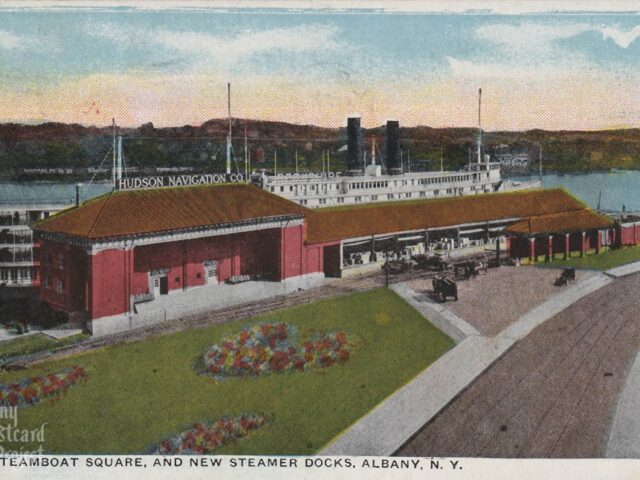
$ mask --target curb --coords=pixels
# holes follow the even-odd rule
[[[481,374],[508,351],[515,343],[526,336],[535,328],[585,296],[612,282],[613,279],[602,273],[578,283],[555,295],[526,314],[501,333],[494,337],[480,336],[476,330],[463,320],[435,304],[402,283],[395,284],[392,289],[428,320],[454,338],[449,331],[461,339],[457,345],[420,373],[415,378],[388,397],[327,444],[317,455],[364,455],[391,456],[474,381]],[[471,328],[475,333],[469,334]]]
[[[614,413],[605,454],[606,458],[640,458],[640,416],[637,415],[640,408],[640,351],[636,357],[628,373]]]
[[[640,261],[638,261],[610,269],[605,271],[604,273],[613,277],[618,278],[640,272]]]

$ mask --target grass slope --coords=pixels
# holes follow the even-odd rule
[[[57,340],[40,333],[22,336],[0,343],[0,358],[4,357],[6,358],[19,355],[25,355],[45,350],[53,350],[79,341],[89,337],[85,334],[79,334]]]
[[[590,254],[583,257],[575,257],[565,260],[557,260],[543,265],[553,267],[572,266],[583,269],[605,270],[630,263],[640,261],[640,246],[633,246],[613,250],[609,250],[598,255]]]
[[[19,428],[35,428],[47,421],[45,451],[57,453],[142,453],[149,445],[186,429],[194,422],[244,412],[266,413],[273,416],[273,423],[237,443],[224,447],[219,453],[266,454],[309,454],[315,452],[386,397],[411,379],[453,346],[453,341],[429,323],[394,293],[385,288],[278,311],[245,321],[182,332],[137,343],[109,348],[88,354],[47,364],[33,371],[0,374],[0,383],[35,373],[54,371],[72,365],[84,365],[89,375],[88,382],[71,389],[56,403],[45,403],[19,410]],[[328,332],[343,330],[356,339],[356,351],[345,364],[308,372],[273,375],[259,378],[231,379],[218,383],[193,371],[192,365],[207,347],[236,332],[246,324],[264,321],[285,321],[296,325],[300,331],[310,328]]]

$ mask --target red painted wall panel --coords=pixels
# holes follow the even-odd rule
[[[61,295],[50,288],[41,288],[42,299],[59,308],[70,311],[86,309],[92,319],[126,313],[129,309],[130,296],[149,292],[149,271],[167,268],[168,286],[171,291],[203,285],[207,282],[204,261],[213,260],[218,262],[218,281],[223,282],[233,275],[254,274],[278,280],[313,272],[322,272],[324,268],[323,256],[324,244],[304,245],[304,230],[302,225],[275,229],[136,247],[132,250],[109,249],[89,256],[84,250],[53,242],[42,242],[41,255],[63,252],[70,266],[59,271],[52,265],[46,265],[43,272],[53,279],[65,274],[65,291]]]
[[[83,309],[84,305],[85,291],[84,284],[86,275],[84,257],[85,253],[83,249],[69,245],[51,241],[40,241],[40,278],[46,278],[46,281],[41,281],[39,286],[40,298],[55,308],[67,311],[75,311]],[[60,291],[59,281],[63,281],[62,291]]]
[[[92,300],[90,306],[90,318],[97,318],[125,313],[128,309],[127,288],[125,278],[125,273],[127,266],[127,251],[114,249],[99,252],[91,256],[91,270],[90,285]]]

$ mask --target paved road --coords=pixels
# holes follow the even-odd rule
[[[539,327],[518,343],[490,368],[481,375],[458,397],[396,453],[402,456],[569,457],[603,457],[614,409],[628,370],[640,346],[640,311],[637,305],[640,288],[640,274],[617,280],[580,300]]]

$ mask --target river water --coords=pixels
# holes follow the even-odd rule
[[[600,208],[605,211],[620,211],[624,206],[627,211],[640,211],[640,171],[626,171],[622,172],[555,175],[555,174],[543,175],[542,182],[544,187],[551,187],[564,186],[596,209],[600,197]],[[75,183],[37,183],[0,183],[0,204],[17,203],[42,203],[71,204],[75,202]],[[82,201],[89,199],[107,192],[112,188],[110,183],[81,184],[80,193]],[[527,176],[518,180],[529,180]]]
[[[39,203],[52,204],[74,204],[76,192],[75,183],[24,182],[26,183],[0,183],[0,204],[35,204]],[[82,201],[98,196],[111,190],[111,183],[94,183],[90,184],[81,184],[80,189],[80,197]]]
[[[577,174],[569,174],[559,175],[555,174],[543,175],[542,182],[544,188],[562,186],[572,192],[591,206],[596,209],[600,198],[600,208],[604,211],[621,211],[624,205],[627,211],[640,211],[640,171],[625,171],[621,172]],[[527,180],[526,176],[520,180]]]

